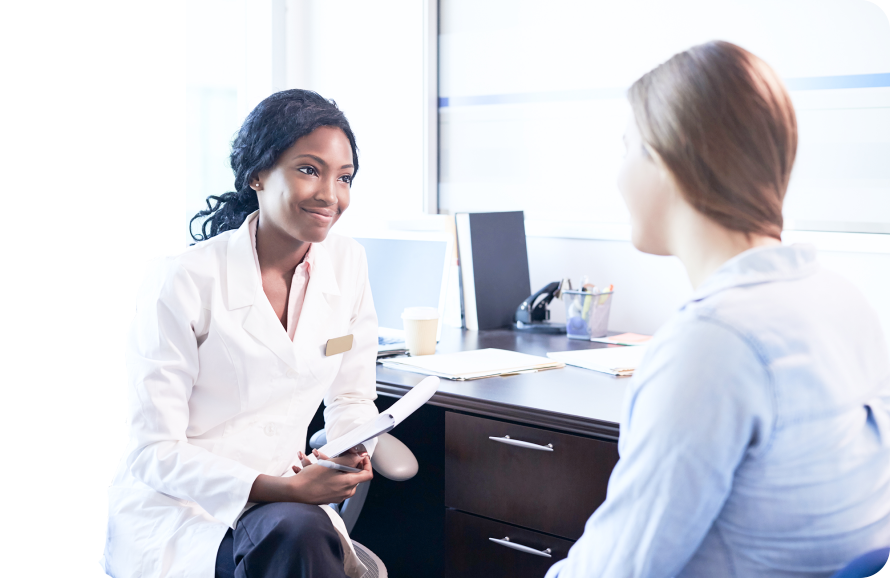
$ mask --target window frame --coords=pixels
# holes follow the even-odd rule
[[[439,0],[425,0],[427,25],[426,32],[426,63],[429,71],[425,70],[427,115],[425,128],[427,136],[425,142],[427,167],[425,167],[426,184],[424,202],[425,212],[432,214],[438,213],[440,208],[438,174],[440,117],[439,113],[440,97],[438,93],[439,62],[438,53],[439,23]],[[822,251],[886,254],[890,254],[890,233],[845,231],[815,230],[794,227],[794,223],[785,223],[792,226],[783,230],[782,238],[785,243],[810,243]],[[552,220],[526,219],[526,234],[531,237],[578,239],[631,242],[630,224],[598,222],[556,221]],[[880,7],[890,21],[890,0],[867,0]]]

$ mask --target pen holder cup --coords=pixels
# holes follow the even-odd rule
[[[561,297],[566,307],[566,322],[567,336],[571,339],[589,340],[590,338],[605,337],[607,333],[613,291],[596,294],[579,291],[563,291]]]

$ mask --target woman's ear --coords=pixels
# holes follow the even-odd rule
[[[250,185],[256,192],[263,190],[264,186],[264,182],[269,175],[269,169],[261,171],[255,175],[250,179]]]
[[[657,151],[644,141],[642,145],[646,153],[656,167],[661,181],[673,200],[680,200],[685,201],[680,191],[672,172],[667,166]]]
[[[641,141],[641,145],[643,149],[645,156],[658,166],[660,170],[664,170],[666,168],[664,163],[657,151],[650,145],[646,141]]]

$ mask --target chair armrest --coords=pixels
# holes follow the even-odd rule
[[[378,436],[377,446],[371,459],[373,469],[384,477],[394,481],[404,481],[413,477],[417,474],[419,466],[416,458],[411,450],[403,443],[387,432]]]
[[[395,481],[405,481],[415,476],[419,467],[416,457],[407,446],[390,434],[384,433],[377,437],[377,446],[371,459],[373,469],[385,478]],[[310,448],[318,449],[327,443],[325,430],[321,429],[310,437]]]

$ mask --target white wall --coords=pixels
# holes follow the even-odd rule
[[[304,45],[311,48],[299,63],[295,60],[288,79],[292,88],[311,89],[335,101],[350,121],[359,149],[360,168],[352,188],[351,205],[341,221],[374,221],[421,215],[423,211],[425,141],[424,74],[424,3],[418,0],[394,0],[383,4],[361,0],[302,0],[288,6],[302,11],[306,20],[302,28],[309,36]]]
[[[590,281],[600,287],[615,284],[615,290],[610,317],[610,329],[651,334],[691,295],[692,290],[684,269],[678,259],[671,257],[657,257],[639,252],[629,242],[535,237],[528,237],[527,242],[532,290],[535,291],[550,282],[569,276],[576,289],[581,277],[587,275]],[[565,321],[565,313],[562,301],[553,300],[551,309],[552,321]]]
[[[548,283],[569,276],[575,284],[585,274],[598,286],[615,284],[615,294],[610,319],[610,329],[652,334],[692,295],[691,285],[679,260],[673,257],[658,257],[644,254],[636,250],[630,242],[551,238],[530,236],[527,240],[532,288],[536,290]],[[841,274],[857,286],[873,306],[883,326],[885,334],[890,336],[890,254],[823,251],[818,255],[824,266]],[[564,321],[566,315],[561,302],[553,301],[552,320]]]
[[[126,440],[124,348],[137,288],[149,259],[181,248],[185,192],[184,98],[184,17],[178,2],[165,1],[140,4],[106,0],[75,2],[49,0],[45,2],[0,2],[0,21],[14,24],[0,38],[0,72],[4,79],[1,169],[7,175],[5,213],[0,233],[3,259],[0,363],[3,402],[0,406],[0,447],[3,457],[2,496],[7,549],[2,574],[9,576],[98,576],[107,516],[107,489]]]

